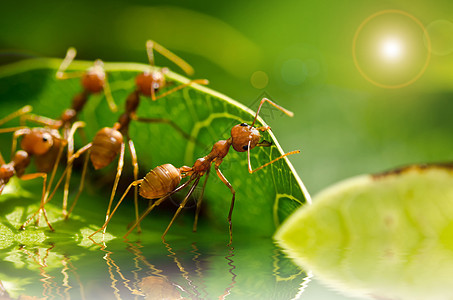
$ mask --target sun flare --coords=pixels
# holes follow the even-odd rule
[[[387,60],[393,61],[397,60],[402,57],[403,51],[403,46],[401,42],[401,41],[391,38],[393,39],[388,39],[384,40],[381,46],[381,53],[383,57]]]

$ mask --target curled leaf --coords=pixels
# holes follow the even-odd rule
[[[445,165],[411,166],[377,175],[364,175],[341,182],[319,193],[314,199],[314,205],[299,209],[284,223],[275,235],[276,240],[299,265],[311,270],[325,283],[349,294],[372,296],[381,299],[451,299],[453,294],[451,290],[453,267],[453,164]]]

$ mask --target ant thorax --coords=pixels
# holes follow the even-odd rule
[[[198,174],[201,175],[202,175],[210,168],[212,160],[207,158],[208,157],[203,157],[196,160],[192,168],[193,172]]]
[[[242,123],[233,127],[231,131],[232,145],[234,149],[238,152],[243,152],[248,150],[248,146],[250,141],[250,149],[252,149],[258,144],[261,137],[259,130],[252,126],[246,123]]]

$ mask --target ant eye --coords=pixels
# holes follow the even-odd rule
[[[248,126],[248,124],[246,123],[242,123],[239,125],[244,126]]]
[[[47,143],[51,142],[51,138],[52,139],[50,135],[51,134],[45,133],[42,135],[42,141],[43,143]]]
[[[243,148],[243,150],[248,150],[248,145],[245,145],[241,148]]]

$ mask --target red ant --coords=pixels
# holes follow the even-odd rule
[[[93,233],[90,237],[102,230],[105,230],[113,215],[131,188],[139,185],[140,189],[139,191],[141,196],[147,199],[157,199],[140,217],[128,231],[123,238],[126,238],[153,209],[173,194],[192,184],[189,191],[180,205],[162,236],[163,240],[174,221],[186,204],[189,198],[197,186],[201,177],[206,174],[206,176],[200,196],[197,205],[193,231],[196,231],[198,217],[201,207],[201,202],[211,167],[213,163],[216,171],[216,172],[221,181],[229,188],[232,194],[232,198],[228,217],[230,241],[228,245],[232,244],[232,219],[231,221],[235,198],[235,190],[223,174],[219,168],[224,158],[228,153],[231,145],[236,152],[247,152],[248,167],[249,173],[253,173],[291,154],[299,153],[299,150],[289,152],[255,169],[252,169],[250,158],[250,150],[256,147],[268,147],[273,144],[264,140],[260,142],[261,135],[259,131],[266,131],[271,128],[266,126],[258,127],[254,127],[256,121],[262,105],[267,102],[283,112],[289,116],[293,116],[293,113],[278,105],[266,98],[263,98],[256,113],[255,117],[251,125],[244,123],[234,126],[231,131],[231,137],[226,140],[221,140],[215,143],[210,153],[202,158],[197,159],[192,167],[184,166],[177,168],[170,164],[165,164],[157,167],[152,170],[142,179],[133,181],[128,187],[116,205],[110,216],[106,216],[106,221],[102,227],[97,231]],[[187,181],[179,186],[181,180],[186,177],[190,177]]]
[[[64,110],[59,119],[55,119],[29,114],[23,116],[22,120],[29,120],[58,130],[62,128],[63,134],[63,138],[68,141],[67,150],[67,154],[68,162],[74,151],[73,137],[76,130],[85,125],[83,122],[76,122],[77,116],[87,103],[90,95],[97,94],[103,91],[110,108],[113,112],[117,111],[117,107],[113,99],[107,77],[103,67],[103,62],[99,59],[94,62],[93,66],[86,71],[81,71],[66,73],[65,72],[76,56],[76,48],[69,48],[64,59],[60,65],[56,74],[56,79],[67,79],[81,77],[82,91],[76,94],[73,98],[72,103],[70,108]],[[67,218],[68,214],[66,209],[67,205],[69,186],[71,174],[71,170],[68,170],[65,184],[63,204],[63,216]],[[56,153],[52,153],[44,161],[50,163],[54,160],[50,157],[55,157]],[[75,124],[77,128],[70,128]],[[50,165],[46,167],[50,169]],[[40,168],[44,170],[44,166]]]
[[[77,158],[84,153],[87,153],[82,173],[82,177],[78,193],[75,198],[71,207],[65,217],[67,219],[74,208],[83,189],[88,160],[89,157],[95,169],[101,169],[112,163],[119,154],[117,170],[106,215],[106,219],[108,218],[113,200],[115,195],[124,164],[125,138],[127,141],[132,160],[134,179],[138,180],[138,166],[137,157],[134,144],[132,140],[129,136],[129,125],[132,120],[149,123],[164,123],[170,125],[186,139],[192,140],[193,139],[171,120],[160,118],[144,118],[136,116],[136,111],[140,102],[140,94],[147,96],[151,95],[152,99],[155,100],[174,92],[193,83],[204,84],[209,84],[206,79],[193,80],[179,86],[156,97],[154,93],[165,86],[165,78],[162,71],[143,72],[136,77],[137,89],[128,96],[125,105],[125,111],[119,118],[113,127],[106,127],[98,131],[92,142],[84,146],[68,159],[68,166],[57,184],[54,191],[48,201],[52,198],[62,179],[66,172],[70,170],[73,160]],[[155,42],[147,41],[148,58],[153,66],[153,47],[166,56],[186,71],[193,70],[190,66],[181,59]],[[138,192],[136,188],[135,198],[136,216],[138,220],[138,203],[137,196]]]
[[[192,80],[185,84],[180,85],[157,96],[156,95],[157,92],[168,85],[165,75],[169,71],[168,68],[163,68],[159,70],[148,70],[140,74],[136,78],[136,84],[137,88],[133,93],[137,93],[136,98],[140,95],[150,97],[153,101],[166,96],[193,83],[207,84],[205,79],[201,80]],[[150,65],[154,67],[154,50],[155,50],[166,57],[177,65],[189,76],[193,74],[194,72],[193,68],[186,62],[170,51],[156,42],[149,39],[146,43],[148,58]]]
[[[14,175],[23,180],[29,180],[41,177],[43,180],[43,187],[41,199],[41,206],[46,202],[47,196],[55,174],[57,166],[62,154],[62,151],[68,141],[61,138],[57,130],[45,128],[31,128],[23,127],[0,129],[1,133],[14,131],[14,135],[12,151],[12,162],[6,163],[0,153],[0,193],[3,191],[4,187]],[[39,172],[27,174],[24,174],[26,169],[29,165],[32,157],[41,161],[41,165],[48,165],[53,164],[53,168],[48,187],[46,188],[48,172],[39,169],[39,163],[38,167]],[[23,115],[31,111],[31,106],[26,106],[2,119],[0,122],[1,125],[15,117]],[[47,224],[52,231],[54,230],[49,222],[45,209],[43,208],[38,211],[43,213]],[[22,136],[21,145],[22,150],[16,151],[16,140]],[[49,154],[57,151],[56,159],[52,161],[48,162]],[[30,219],[21,226],[23,230]]]
[[[94,62],[93,66],[86,71],[79,71],[68,73],[64,73],[76,56],[76,49],[71,47],[67,51],[66,55],[59,68],[56,74],[56,79],[68,79],[81,77],[81,83],[83,90],[74,97],[72,107],[76,114],[83,108],[90,95],[99,93],[103,91],[109,106],[112,111],[117,111],[117,107],[113,99],[102,60],[98,59]],[[72,115],[68,110],[63,113],[62,120],[64,120],[63,116],[66,114]]]

